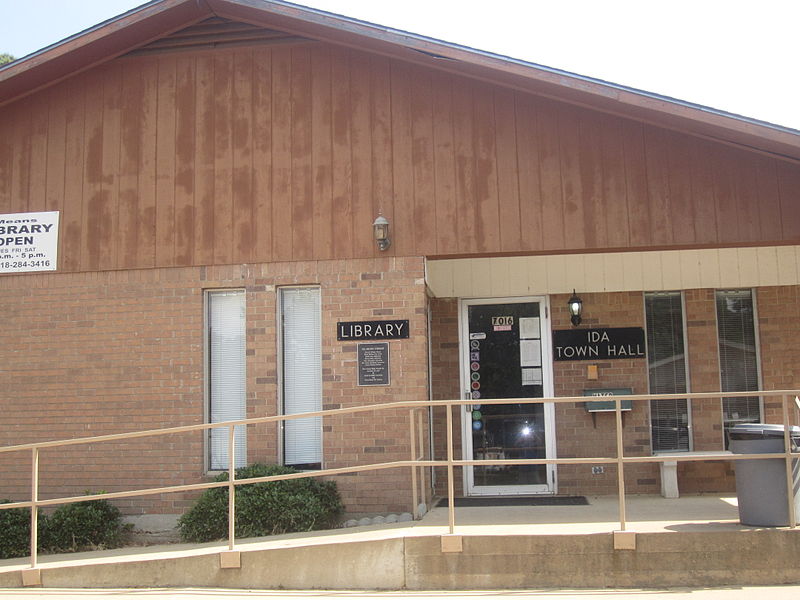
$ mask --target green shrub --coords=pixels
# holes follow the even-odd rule
[[[63,505],[47,518],[42,534],[42,545],[46,550],[54,552],[72,552],[87,549],[110,548],[118,547],[122,542],[122,519],[120,510],[105,500],[97,499],[88,501]]]
[[[13,558],[28,556],[30,552],[30,508],[13,508],[0,511],[0,553],[0,559]],[[0,504],[9,503],[8,499],[2,499]]]
[[[336,525],[343,511],[343,506],[335,483],[314,478],[255,483],[236,486],[235,499],[236,512],[235,537],[252,537],[329,528]],[[228,488],[215,488],[205,491],[192,507],[179,520],[179,529],[183,540],[190,542],[204,542],[226,538],[228,529]],[[236,470],[236,480],[296,473],[296,469],[275,465],[253,464]],[[228,472],[216,476],[215,481],[228,481]]]

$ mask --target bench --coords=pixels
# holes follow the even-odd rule
[[[660,462],[661,488],[661,495],[665,498],[679,498],[679,490],[677,476],[677,470],[678,460],[667,460]],[[692,452],[668,453],[655,453],[655,455],[664,458],[669,458],[673,457],[677,458],[691,456],[703,456],[725,454],[731,454],[730,451],[694,451]]]

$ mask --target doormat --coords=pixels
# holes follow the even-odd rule
[[[500,497],[461,497],[455,498],[455,507],[485,507],[508,506],[566,506],[589,505],[588,500],[583,496],[543,496],[537,497],[504,496]],[[447,498],[440,498],[436,505],[438,507],[448,507],[448,502]]]

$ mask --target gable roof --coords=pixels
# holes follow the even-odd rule
[[[103,63],[209,18],[216,17],[281,31],[293,35],[358,49],[503,86],[723,142],[800,161],[800,131],[572,73],[446,42],[278,0],[154,0],[0,68],[0,106],[52,85],[79,72]]]

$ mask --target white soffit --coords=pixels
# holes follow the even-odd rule
[[[584,292],[649,291],[771,286],[800,284],[800,246],[761,247],[563,255],[428,260],[426,264],[426,279],[430,291],[434,297],[495,297],[542,294],[572,293],[573,289]]]

